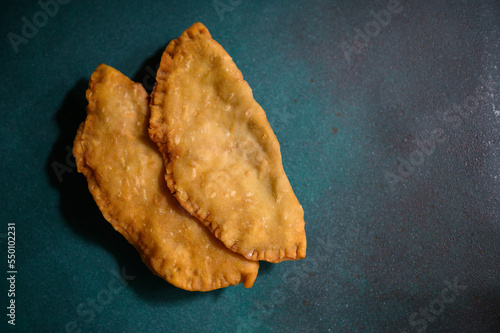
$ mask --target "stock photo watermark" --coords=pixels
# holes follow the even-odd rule
[[[60,183],[63,181],[63,176],[67,173],[72,173],[75,168],[76,168],[76,164],[72,149],[72,147],[66,144],[65,148],[66,152],[65,159],[64,163],[63,163],[59,161],[53,161],[51,164],[52,169],[54,172],[57,178]]]
[[[145,69],[147,73],[143,78],[142,80],[142,84],[144,88],[148,91],[152,91],[156,83],[156,74],[159,68],[160,64],[159,63],[156,65],[156,69],[153,68],[149,65],[146,66]]]
[[[224,20],[224,15],[225,13],[234,11],[234,9],[242,3],[243,3],[243,0],[228,0],[224,1],[220,0],[213,0],[212,3],[215,10],[221,22]]]
[[[271,109],[269,112],[269,117],[271,118],[275,118],[276,120],[272,122],[273,128],[273,130],[277,133],[278,133],[290,126],[295,120],[296,116],[292,111],[285,106],[285,108],[279,108]]]
[[[426,158],[430,157],[435,151],[437,146],[444,143],[448,138],[445,134],[444,130],[440,128],[435,128],[427,138],[417,140],[416,144],[417,146],[406,158],[398,157],[397,168],[397,173],[386,171],[385,178],[391,191],[394,191],[397,184],[412,176],[415,172],[416,168],[422,166],[425,162]]]
[[[31,19],[25,16],[21,17],[22,26],[19,34],[11,31],[6,35],[15,53],[19,53],[19,46],[27,43],[38,35],[40,29],[46,26],[50,18],[54,17],[59,13],[60,7],[58,6],[67,4],[72,0],[39,0],[37,4],[41,10],[35,12],[31,17]]]
[[[104,311],[105,307],[113,302],[116,296],[128,286],[129,282],[134,280],[137,276],[128,275],[124,266],[120,271],[112,271],[110,272],[112,276],[105,287],[98,291],[95,297],[88,298],[83,302],[77,305],[75,309],[77,316],[75,320],[67,322],[64,326],[64,333],[81,333],[82,329],[80,328],[81,324],[89,324],[94,321],[98,314]]]
[[[429,302],[427,306],[420,307],[419,310],[409,315],[408,320],[409,325],[413,328],[410,332],[414,331],[418,333],[422,333],[426,331],[430,323],[434,322],[446,309],[446,305],[451,305],[460,295],[462,291],[466,290],[467,287],[459,282],[458,277],[454,277],[453,283],[446,280],[444,282],[445,286],[437,297]],[[400,333],[410,333],[406,330]]]
[[[321,252],[311,254],[309,259],[304,261],[303,265],[298,265],[295,269],[287,271],[282,277],[282,285],[283,289],[275,289],[271,292],[266,300],[255,303],[254,307],[244,321],[239,323],[236,333],[245,333],[257,331],[265,319],[270,317],[276,308],[285,302],[286,298],[285,290],[297,293],[301,284],[307,277],[320,272],[321,263],[328,261],[334,253],[333,240],[319,237],[316,241],[321,247]]]
[[[428,157],[429,157],[437,150],[438,146],[446,142],[449,136],[453,131],[458,129],[474,114],[482,103],[488,106],[488,101],[493,95],[494,88],[492,81],[480,75],[479,80],[482,85],[481,90],[472,95],[467,96],[460,104],[454,104],[439,115],[440,119],[442,123],[440,127],[437,127],[425,138],[418,139],[416,143],[417,147],[405,157],[398,157],[397,167],[395,172],[386,171],[384,176],[390,190],[394,191],[397,184],[403,183],[407,179],[413,176],[418,168],[423,165]]]
[[[364,28],[354,27],[353,29],[355,33],[351,43],[345,41],[340,44],[340,47],[347,62],[351,62],[353,53],[359,54],[369,45],[370,39],[379,36],[383,29],[387,27],[392,20],[393,16],[400,14],[404,10],[399,0],[389,0],[385,8],[378,11],[371,10],[369,14],[373,19],[365,24]]]
[[[16,314],[16,280],[17,276],[16,255],[16,226],[15,222],[7,224],[7,279],[9,287],[7,294],[8,299],[7,312],[8,324],[15,326]]]

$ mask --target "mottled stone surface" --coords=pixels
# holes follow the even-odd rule
[[[0,91],[0,150],[2,155],[0,252],[3,256],[1,269],[7,274],[7,222],[16,222],[16,327],[17,331],[83,332],[235,332],[492,332],[500,330],[500,108],[499,104],[500,8],[497,1],[321,1],[250,1],[242,0],[141,2],[137,1],[70,1],[65,5],[43,0],[4,2],[0,15],[2,84]],[[274,265],[263,263],[254,287],[248,291],[241,286],[210,293],[192,293],[177,289],[149,272],[134,249],[103,219],[69,153],[79,122],[85,118],[85,91],[91,72],[103,61],[151,89],[157,64],[167,43],[196,21],[202,21],[236,62],[264,110],[280,142],[285,170],[305,213],[308,252],[305,260]],[[1,307],[8,307],[6,278],[1,284]],[[9,326],[4,313],[0,326]]]

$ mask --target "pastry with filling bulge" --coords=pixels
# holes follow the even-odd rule
[[[303,209],[295,195],[283,168],[279,143],[262,108],[253,97],[252,90],[227,52],[214,40],[206,27],[200,23],[196,23],[169,44],[163,53],[151,99],[150,137],[157,144],[165,159],[166,171],[165,177],[169,188],[184,208],[203,223],[208,229],[230,249],[250,259],[277,262],[304,258],[306,254],[306,240]]]
[[[162,156],[148,135],[150,111],[149,106],[149,96],[141,84],[133,82],[118,71],[106,65],[100,65],[92,75],[87,92],[87,117],[78,130],[73,149],[79,171],[87,177],[89,189],[106,220],[136,248],[145,264],[156,274],[179,288],[195,291],[207,291],[241,283],[251,288],[258,273],[258,263],[247,259],[229,250],[198,221],[183,210],[168,188],[164,178],[165,169]]]

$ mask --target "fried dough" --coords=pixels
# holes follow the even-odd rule
[[[165,159],[166,165],[166,180],[169,188],[184,208],[199,219],[218,238],[230,249],[250,259],[274,262],[304,258],[306,254],[306,240],[302,205],[298,202],[283,168],[279,144],[262,108],[253,98],[252,90],[227,52],[213,39],[205,26],[200,23],[196,23],[168,45],[162,56],[151,101],[150,137],[156,142]]]
[[[144,262],[153,272],[179,288],[196,291],[207,291],[243,282],[245,287],[251,287],[257,275],[259,264],[229,250],[198,221],[183,210],[168,189],[165,181],[163,158],[155,145],[150,139],[147,132],[150,113],[147,93],[141,84],[133,82],[117,70],[101,64],[92,75],[87,92],[88,107],[86,121],[80,125],[73,149],[79,171],[86,176],[90,191],[104,216],[139,252]]]

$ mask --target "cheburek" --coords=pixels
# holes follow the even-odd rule
[[[108,66],[101,64],[92,75],[87,93],[88,104],[86,121],[80,125],[73,149],[79,171],[86,176],[90,191],[104,216],[140,253],[142,259],[152,271],[175,286],[188,290],[207,291],[243,282],[245,287],[251,287],[257,275],[258,264],[230,251],[198,221],[182,209],[170,192],[164,179],[164,168],[162,156],[148,136],[149,110],[148,94],[140,83],[134,83],[118,71]]]
[[[268,122],[264,111],[254,99],[251,89],[230,56],[211,36],[206,27],[200,23],[196,23],[168,45],[162,56],[151,100],[150,138],[156,142],[166,161],[166,178],[169,188],[184,208],[199,219],[230,249],[250,259],[274,262],[304,258],[306,254],[306,239],[304,227],[303,210],[294,193],[283,168],[279,144]]]

